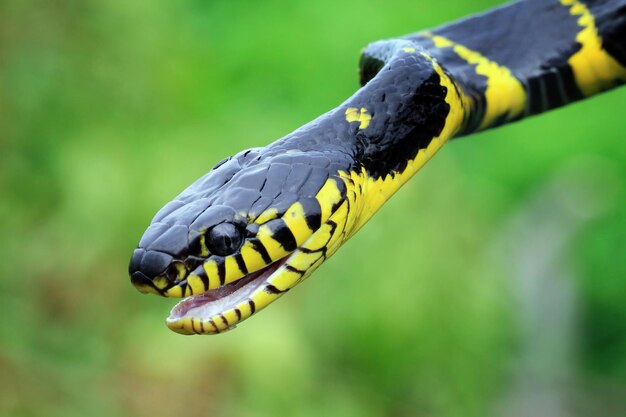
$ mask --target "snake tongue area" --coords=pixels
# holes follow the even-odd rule
[[[251,308],[248,300],[251,294],[265,286],[268,279],[286,262],[287,257],[269,265],[234,282],[205,292],[201,294],[189,296],[178,303],[173,307],[167,320],[168,327],[174,331],[183,334],[207,334],[224,332],[235,327],[227,322],[224,313],[233,310],[240,320],[243,313],[239,307],[244,302],[247,308]],[[219,323],[214,322],[219,319]],[[250,313],[254,313],[254,309]]]

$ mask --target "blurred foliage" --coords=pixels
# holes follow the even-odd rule
[[[2,257],[0,288],[0,415],[15,416],[262,416],[345,416],[626,415],[626,186],[626,121],[622,114],[626,90],[618,90],[566,108],[450,144],[351,241],[304,284],[233,332],[214,337],[182,337],[167,330],[162,322],[174,301],[139,295],[130,285],[125,271],[130,254],[155,211],[222,158],[246,147],[265,145],[340,103],[358,88],[356,66],[360,49],[370,41],[417,31],[490,7],[498,1],[453,0],[443,3],[414,0],[370,1],[287,1],[5,0],[0,5],[0,239]]]

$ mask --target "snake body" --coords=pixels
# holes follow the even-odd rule
[[[172,311],[166,323],[174,331],[185,334],[208,334],[224,332],[268,305],[308,276],[369,220],[378,209],[450,139],[541,113],[610,89],[626,81],[626,0],[528,0],[516,2],[428,31],[396,39],[374,42],[363,50],[360,66],[361,88],[344,103],[267,147],[248,149],[222,161],[158,212],[133,253],[129,270],[132,282],[141,292],[171,297],[185,297]]]

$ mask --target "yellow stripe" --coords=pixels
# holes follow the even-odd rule
[[[339,227],[344,228],[348,221],[348,216],[353,216],[357,214],[358,210],[352,210],[348,211],[348,201],[344,201],[336,210],[332,215],[332,219]]]
[[[158,276],[154,278],[152,282],[153,282],[154,286],[160,290],[162,290],[166,288],[169,284],[169,282],[165,277],[161,276]]]
[[[220,315],[215,315],[217,316],[212,317],[212,321],[213,321],[220,332],[226,330],[227,330],[230,325],[230,323],[224,323]],[[212,329],[212,326],[209,320],[209,326],[208,324],[209,329]],[[207,326],[205,324],[205,331]]]
[[[217,264],[214,260],[209,260],[202,265],[208,277],[209,285],[209,289],[217,288],[221,285],[220,282]]]
[[[271,220],[278,218],[278,212],[276,208],[269,208],[262,213],[256,218],[255,223],[259,224],[263,224]]]
[[[320,205],[321,209],[321,222],[324,223],[328,220],[331,214],[332,207],[341,200],[341,194],[334,179],[328,179],[317,194],[316,197]]]
[[[368,126],[372,117],[368,112],[367,108],[362,108],[360,109],[351,107],[351,108],[346,109],[345,113],[346,119],[349,123],[355,122],[359,122],[359,129],[366,129]]]
[[[595,25],[595,19],[585,5],[576,0],[560,0],[564,6],[571,6],[569,10],[572,15],[579,16],[577,23],[584,28],[577,34],[576,41],[582,45],[580,50],[571,56],[567,62],[572,68],[577,85],[586,97],[617,85],[617,80],[626,81],[626,69],[622,66],[608,53],[602,47],[602,43]]]
[[[242,247],[240,251],[249,272],[253,272],[258,270],[266,266],[266,264],[259,252],[256,251],[251,243],[247,241]]]
[[[310,266],[316,263],[322,256],[322,252],[306,253],[298,251],[291,256],[290,257],[288,263],[293,267],[299,270],[304,271],[310,268]]]
[[[291,288],[299,282],[302,276],[296,272],[288,270],[284,267],[281,267],[281,270],[276,273],[268,282],[273,285],[278,289],[284,291]]]
[[[283,220],[291,231],[299,247],[304,242],[309,238],[313,232],[309,227],[306,221],[306,214],[301,203],[296,202],[286,211],[282,218]]]
[[[206,287],[205,289],[204,284],[202,281],[198,276],[194,275],[191,275],[187,277],[187,282],[190,287],[193,294],[200,294],[206,291]]]
[[[527,98],[523,84],[513,75],[509,69],[460,44],[441,36],[425,33],[425,35],[430,37],[437,48],[451,48],[460,57],[472,65],[476,65],[475,72],[486,77],[486,88],[485,92],[486,106],[485,114],[478,129],[483,129],[490,126],[493,122],[506,114],[506,120],[511,120],[520,115],[525,109]]]
[[[234,309],[231,309],[223,313],[224,316],[227,320],[231,326],[239,321]]]
[[[256,236],[261,242],[263,244],[272,260],[276,260],[280,259],[289,254],[289,252],[285,250],[280,242],[273,238],[273,234],[270,229],[266,226],[261,226],[258,231]]]
[[[272,302],[278,298],[279,294],[271,294],[261,289],[257,291],[251,295],[251,299],[255,302],[256,309],[255,313],[264,308]]]
[[[208,248],[206,244],[206,237],[203,233],[200,237],[200,256],[205,258],[209,256],[209,253]]]
[[[151,294],[160,295],[161,293],[155,289],[155,288],[150,285],[134,284],[135,286],[141,293],[146,294]]]
[[[174,286],[165,292],[165,295],[168,297],[172,297],[179,298],[183,296],[183,289],[179,286]]]
[[[244,276],[244,272],[239,269],[239,266],[234,256],[230,256],[225,258],[225,283],[227,284],[239,279]]]
[[[311,237],[306,243],[301,246],[304,248],[313,251],[319,250],[326,246],[331,237],[331,233],[332,227],[328,224],[323,224]]]

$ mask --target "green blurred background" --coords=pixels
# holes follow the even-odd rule
[[[163,322],[174,301],[141,295],[130,286],[126,270],[130,254],[155,211],[219,160],[247,147],[265,145],[340,103],[356,89],[359,50],[370,41],[417,31],[490,7],[498,1],[348,0],[289,1],[5,0],[0,4],[0,267],[0,415],[5,416],[430,416],[626,416],[626,147],[625,88],[513,125],[448,144],[364,229],[310,279],[262,313],[227,334],[210,337],[184,337],[168,331]]]

